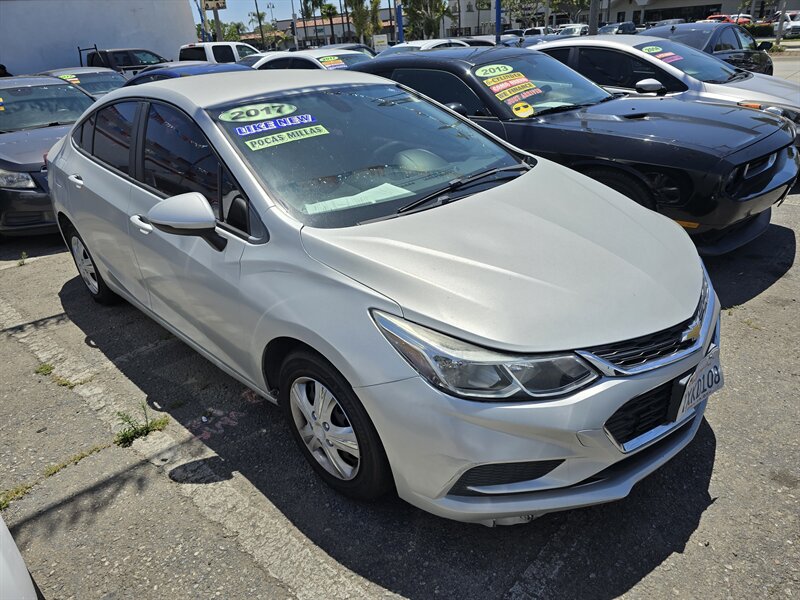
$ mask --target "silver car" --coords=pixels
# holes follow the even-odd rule
[[[50,154],[49,175],[58,222],[91,297],[102,303],[122,296],[232,376],[281,407],[302,452],[323,480],[344,494],[370,500],[395,487],[401,498],[439,516],[487,524],[523,522],[542,513],[616,500],[687,445],[699,427],[709,394],[723,384],[719,360],[719,303],[690,239],[676,224],[579,173],[519,151],[452,112],[392,82],[370,75],[341,71],[278,71],[270,73],[224,73],[176,79],[115,91],[96,103]]]
[[[533,49],[549,54],[610,91],[631,94],[665,95],[683,99],[727,103],[779,113],[800,125],[800,85],[777,77],[754,73],[737,68],[704,52],[674,41],[645,35],[616,35],[573,38],[536,45]]]

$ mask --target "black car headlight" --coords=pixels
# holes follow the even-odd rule
[[[31,189],[36,187],[36,184],[28,173],[11,171],[0,169],[0,188],[25,189]]]
[[[517,400],[548,399],[573,392],[588,385],[600,376],[584,360],[572,353],[535,356],[518,356],[492,351],[449,336],[393,315],[372,310],[372,316],[380,331],[406,361],[432,385],[450,394],[470,399],[499,401],[512,399]]]

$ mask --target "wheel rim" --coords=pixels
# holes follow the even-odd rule
[[[94,265],[90,256],[82,241],[77,236],[73,236],[71,240],[71,248],[74,259],[80,274],[89,290],[93,294],[97,294],[99,290],[99,286]]]
[[[335,477],[342,480],[351,480],[357,475],[360,463],[360,452],[356,436],[345,410],[327,387],[312,378],[300,377],[293,382],[290,391],[290,404],[294,423],[302,439],[310,453],[325,470]]]

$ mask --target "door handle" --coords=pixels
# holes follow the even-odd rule
[[[81,188],[83,185],[83,181],[81,176],[77,174],[73,174],[69,176],[68,175],[68,180],[74,184],[77,188]]]
[[[130,221],[134,226],[138,228],[140,233],[146,235],[153,231],[153,225],[146,221],[142,216],[138,215],[134,215],[130,217]]]

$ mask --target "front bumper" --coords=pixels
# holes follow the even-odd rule
[[[636,483],[669,460],[692,440],[702,420],[706,403],[699,404],[692,413],[625,453],[606,431],[605,422],[628,401],[667,383],[679,379],[695,368],[713,343],[714,335],[709,335],[698,351],[673,364],[630,377],[604,377],[590,387],[566,398],[545,402],[492,403],[463,400],[438,392],[419,377],[356,389],[383,442],[400,497],[421,509],[446,518],[489,525],[524,522],[541,514],[612,501],[626,497]],[[450,493],[463,474],[478,465],[557,460],[559,464],[547,474],[531,480],[482,488],[482,493],[463,495]],[[713,295],[713,319],[718,331],[719,303]]]
[[[58,230],[49,193],[36,189],[16,189],[0,188],[0,236],[21,236],[56,233]]]

